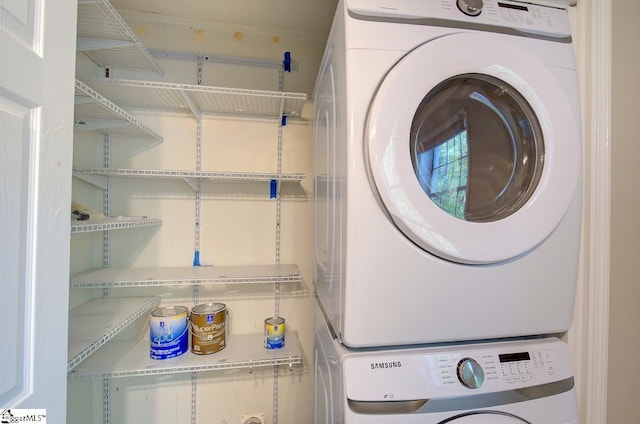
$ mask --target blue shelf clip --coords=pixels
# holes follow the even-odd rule
[[[283,127],[287,125],[287,115],[282,115],[281,123],[281,127],[282,125]]]
[[[270,182],[270,199],[276,199],[277,197],[277,180],[273,179],[271,179]]]
[[[197,249],[194,254],[193,265],[194,266],[202,266],[200,265],[199,254],[200,253]]]
[[[287,51],[284,54],[283,68],[285,72],[291,72],[291,53]]]

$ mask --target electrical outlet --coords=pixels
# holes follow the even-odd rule
[[[263,413],[255,413],[251,414],[245,414],[241,415],[240,424],[266,424],[265,421],[265,414]]]

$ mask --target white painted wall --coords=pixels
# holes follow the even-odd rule
[[[611,267],[609,349],[607,424],[617,424],[637,422],[638,418],[636,409],[638,388],[633,376],[634,370],[633,363],[640,354],[640,282],[638,278],[640,274],[640,221],[637,214],[640,209],[640,192],[637,185],[640,180],[640,168],[637,163],[640,156],[640,134],[637,128],[638,99],[640,99],[640,86],[637,79],[640,74],[640,50],[637,45],[640,38],[640,2],[633,0],[615,0],[613,5],[612,96],[612,135],[611,250]]]

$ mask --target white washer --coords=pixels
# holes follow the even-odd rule
[[[566,344],[555,338],[540,338],[480,343],[454,344],[426,347],[349,350],[339,343],[330,333],[321,318],[316,321],[315,362],[315,400],[314,404],[315,424],[574,424],[580,424],[577,399],[569,352]]]
[[[582,161],[579,99],[575,59],[566,9],[506,0],[340,0],[315,88],[315,285],[319,297],[340,340],[349,347],[361,347],[480,339],[556,333],[567,330],[572,322],[580,242]]]

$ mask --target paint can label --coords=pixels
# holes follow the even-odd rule
[[[191,352],[197,354],[209,354],[217,352],[223,349],[226,345],[226,329],[227,309],[225,304],[219,303],[207,303],[193,307],[191,313],[191,331],[192,335]]]
[[[181,306],[175,306],[173,307],[164,307],[155,309],[151,314],[149,336],[150,334],[150,358],[160,360],[173,358],[184,354],[188,348],[188,308]]]
[[[270,349],[279,349],[285,346],[285,319],[281,317],[272,317],[265,319],[264,324],[264,344],[265,348]]]

